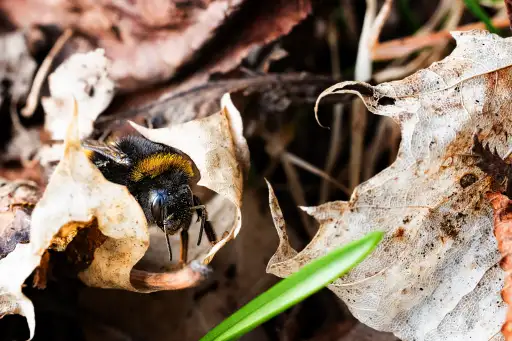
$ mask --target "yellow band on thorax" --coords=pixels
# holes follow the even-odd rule
[[[178,154],[168,153],[159,153],[150,156],[138,162],[133,169],[130,176],[131,180],[136,182],[141,180],[146,177],[153,178],[171,169],[176,168],[186,173],[189,177],[193,177],[194,173],[190,162],[184,157]]]

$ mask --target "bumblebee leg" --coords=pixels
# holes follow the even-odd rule
[[[205,221],[204,229],[207,237],[208,241],[213,245],[217,243],[217,239],[216,234],[210,222],[209,221]]]
[[[200,200],[195,194],[193,197],[193,201],[195,206],[190,209],[195,209],[198,216],[198,217],[197,221],[201,220],[201,223],[199,235],[197,243],[197,246],[199,246],[201,242],[203,233],[205,227],[205,223],[207,219],[207,213],[205,205],[202,205]]]
[[[217,242],[217,238],[214,230],[211,224],[207,219],[207,213],[206,206],[201,204],[200,199],[194,195],[193,197],[195,206],[190,209],[195,209],[198,215],[198,219],[202,220],[201,221],[201,225],[197,245],[199,246],[202,239],[203,230],[205,232],[208,240],[212,245]]]
[[[167,232],[166,230],[165,232],[166,238],[168,251],[169,257],[169,259],[172,263],[172,252],[170,240],[170,236]]]
[[[195,209],[198,216],[197,221],[198,223],[203,217],[203,215],[206,215],[206,209],[205,205],[202,204],[199,198],[195,195],[193,195],[193,202],[195,206],[190,209]]]
[[[184,264],[186,264],[187,260],[188,246],[188,242],[189,238],[188,234],[188,230],[184,228],[181,232],[181,243],[180,258],[180,262]]]

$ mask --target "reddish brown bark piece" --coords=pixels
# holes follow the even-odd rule
[[[509,306],[505,321],[502,327],[502,332],[506,340],[508,341],[512,340],[512,262],[512,201],[505,195],[498,193],[488,193],[487,196],[494,210],[494,231],[498,244],[498,248],[503,257],[500,263],[501,267],[507,274],[502,292],[502,299]]]

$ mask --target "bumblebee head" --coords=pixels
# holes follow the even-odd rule
[[[171,234],[179,229],[185,224],[189,224],[192,214],[190,207],[193,206],[192,193],[188,185],[183,185],[178,187],[163,187],[150,190],[148,194],[148,209],[147,215],[149,215],[148,220],[152,221],[161,229]]]

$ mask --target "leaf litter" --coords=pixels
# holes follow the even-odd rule
[[[0,220],[0,318],[8,314],[17,314],[25,316],[32,336],[35,323],[33,306],[29,299],[24,296],[21,291],[21,285],[37,264],[37,260],[30,256],[30,248],[29,244],[31,219],[31,209],[25,210],[26,204],[35,204],[41,197],[36,185],[27,182],[0,180],[0,202],[1,207]]]
[[[90,135],[93,130],[93,124],[98,116],[108,107],[114,96],[114,83],[108,71],[111,62],[105,55],[105,51],[100,48],[90,52],[73,54],[66,60],[49,76],[48,81],[51,96],[42,98],[41,103],[45,112],[45,129],[49,132],[52,139],[60,140],[65,138],[67,129],[72,118],[73,106],[73,98],[79,103],[79,107],[84,109],[79,116],[79,137],[84,138]]]
[[[360,97],[370,112],[392,118],[401,127],[402,139],[397,159],[391,166],[357,187],[348,202],[336,201],[313,207],[301,208],[320,222],[319,230],[305,249],[296,254],[284,237],[278,212],[273,212],[281,241],[275,258],[269,262],[267,271],[281,277],[286,277],[310,261],[373,230],[385,230],[386,236],[372,255],[352,271],[328,287],[343,300],[356,318],[374,329],[392,332],[403,340],[498,340],[503,338],[499,331],[505,320],[506,306],[500,295],[505,275],[498,265],[501,258],[493,232],[493,211],[485,193],[492,190],[493,180],[480,169],[478,156],[472,153],[474,135],[502,156],[510,149],[508,131],[512,128],[508,115],[511,110],[511,89],[512,41],[480,30],[452,33],[458,45],[450,56],[402,80],[372,86],[362,82],[341,82],[327,89],[318,97],[317,104],[323,97],[333,94],[354,94]]]
[[[112,60],[110,72],[120,91],[131,91],[145,88],[168,80],[187,67],[196,63],[198,69],[193,74],[190,84],[206,83],[208,76],[216,72],[226,72],[235,68],[249,54],[251,49],[269,43],[288,33],[311,12],[312,6],[310,1],[291,2],[287,1],[264,1],[256,3],[242,0],[186,1],[169,1],[151,0],[121,1],[104,0],[93,4],[89,1],[60,0],[49,2],[31,0],[24,2],[7,4],[0,1],[0,10],[15,24],[20,27],[38,26],[56,26],[62,29],[71,28],[83,34],[101,48],[105,49],[107,54]],[[240,32],[234,38],[224,33],[234,29]]]
[[[148,252],[154,262],[167,265],[159,268],[165,272],[154,273],[141,268],[139,262],[147,252],[150,242],[148,226],[141,208],[125,187],[107,181],[86,156],[80,144],[80,116],[82,112],[79,102],[75,100],[75,111],[68,129],[62,158],[53,171],[45,191],[35,207],[31,219],[31,232],[30,243],[17,245],[15,250],[0,261],[0,277],[5,279],[0,288],[3,300],[1,307],[3,313],[18,313],[26,316],[32,337],[34,332],[33,304],[21,293],[22,284],[38,265],[47,249],[67,252],[78,235],[84,231],[90,235],[85,238],[85,249],[74,250],[84,254],[92,250],[93,258],[77,276],[87,285],[94,287],[123,289],[128,291],[145,292],[177,289],[197,285],[207,273],[206,265],[211,261],[217,251],[238,234],[241,226],[241,198],[243,191],[243,179],[249,168],[249,156],[246,142],[242,134],[242,123],[240,114],[231,101],[229,95],[225,95],[221,102],[222,111],[202,119],[159,129],[148,129],[133,124],[135,128],[148,138],[156,142],[173,144],[191,157],[202,175],[198,184],[216,193],[207,204],[214,229],[221,238],[214,246],[204,243],[191,247],[189,257],[192,261],[180,270],[168,264],[168,256]],[[16,265],[16,276],[5,276]],[[192,238],[198,233],[197,229],[191,229]]]

